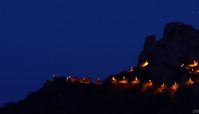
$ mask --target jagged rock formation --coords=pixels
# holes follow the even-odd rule
[[[160,40],[156,40],[156,38],[154,35],[146,37],[144,48],[139,57],[139,64],[147,59],[150,63],[147,69],[148,72],[151,76],[154,81],[160,81],[164,82],[173,81],[178,81],[182,80],[188,76],[188,74],[186,74],[182,71],[181,71],[179,66],[184,63],[192,63],[194,59],[195,60],[199,60],[199,30],[197,30],[191,26],[178,22],[173,22],[169,23],[165,26],[162,38]]]
[[[89,78],[67,77],[58,77],[54,76],[44,84],[42,88],[35,92],[28,95],[25,99],[18,102],[9,104],[0,109],[0,114],[81,114],[79,113],[88,114],[136,114],[144,114],[148,113],[159,114],[171,114],[192,113],[194,109],[198,109],[199,99],[199,80],[194,79],[193,83],[191,79],[192,84],[185,86],[189,72],[181,67],[181,64],[188,64],[199,58],[199,31],[188,25],[176,22],[167,24],[164,31],[162,39],[156,40],[155,36],[148,36],[145,42],[144,49],[139,58],[139,66],[133,67],[128,71],[124,71],[110,76],[105,82],[97,84],[92,83]],[[173,80],[179,82],[179,84],[173,84]],[[197,69],[199,66],[197,62]],[[172,84],[168,83],[172,81]]]

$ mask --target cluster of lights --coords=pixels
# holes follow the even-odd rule
[[[84,78],[74,77],[69,76],[67,77],[66,78],[66,82],[72,82],[84,84],[89,84],[93,81],[92,80],[91,78],[82,77]],[[102,80],[98,77],[96,80],[96,84],[99,85],[103,84],[102,83]]]
[[[117,80],[113,75],[112,79],[112,83],[116,85],[125,84],[132,85],[132,87],[135,85],[137,85],[141,84],[140,78],[139,80],[138,77],[134,77],[136,78],[129,83],[127,79],[126,79],[124,75],[122,80]],[[168,89],[169,90],[170,90],[174,92],[178,90],[181,86],[181,85],[176,82],[174,82],[174,84],[169,87],[170,86],[168,86],[164,83],[163,83],[156,89],[155,93],[159,93],[163,92],[163,91]],[[146,91],[146,90],[154,87],[154,82],[152,80],[148,80],[148,81],[143,83],[142,86],[143,84],[142,92]],[[186,80],[184,84],[186,86],[195,84],[194,83],[194,81],[190,78],[187,80]]]
[[[127,85],[131,84],[129,85],[133,86],[142,84],[143,86],[142,91],[146,91],[146,90],[154,87],[154,82],[151,81],[153,80],[148,80],[148,81],[143,83],[143,85],[140,80],[140,79],[137,78],[139,77],[134,77],[136,78],[129,83],[128,79],[124,76],[123,76],[121,80],[117,80],[114,76],[111,79],[111,83],[115,84],[116,85]],[[161,84],[155,91],[155,93],[160,93],[164,91],[165,90],[171,90],[173,92],[177,91],[181,86],[181,85],[176,82],[174,82],[174,84],[169,87],[164,83]],[[191,73],[199,73],[199,71],[198,66],[199,68],[199,63],[197,61],[193,61],[193,63],[192,64],[184,65],[186,64],[181,64],[180,67],[188,69]],[[90,78],[80,78],[76,79],[73,77],[69,76],[67,77],[66,78],[67,83],[70,80],[68,79],[73,80],[70,82],[74,82],[72,81],[75,80],[79,81],[79,83],[88,84],[92,81],[88,79]],[[186,86],[195,84],[194,83],[194,81],[190,78],[187,80],[186,80],[184,84]],[[149,64],[149,63],[146,59],[146,61],[141,64],[140,63],[140,68],[144,68],[148,66]],[[100,78],[97,78],[96,83],[97,84],[99,85],[103,83],[102,82]],[[134,68],[132,67],[131,66],[129,72],[134,72]],[[56,75],[53,75],[53,79],[55,76]]]
[[[189,72],[189,73],[198,74],[199,72],[199,67],[198,69],[199,65],[199,62],[197,61],[193,61],[193,63],[187,65],[183,64],[180,65],[180,67],[185,68],[190,71]]]
[[[140,64],[140,68],[146,68],[149,64],[149,62],[147,60],[145,61],[144,62]],[[129,72],[134,72],[135,71],[133,67],[130,67]]]

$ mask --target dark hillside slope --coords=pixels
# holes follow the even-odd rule
[[[177,22],[173,22],[166,25],[162,39],[161,38],[158,42],[154,36],[147,36],[145,43],[144,48],[139,57],[139,61],[137,66],[133,67],[128,71],[124,71],[117,74],[111,75],[104,81],[98,79],[96,84],[91,82],[91,78],[66,77],[56,76],[46,82],[41,89],[29,94],[25,99],[15,103],[8,104],[0,109],[0,114],[192,114],[194,110],[199,111],[199,31],[193,28],[192,26]]]

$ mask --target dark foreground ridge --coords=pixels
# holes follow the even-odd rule
[[[49,81],[39,90],[27,96],[26,99],[21,101],[17,103],[10,104],[0,111],[1,114],[81,114],[79,113],[88,114],[113,114],[111,113],[120,114],[144,114],[148,113],[159,114],[191,114],[194,109],[198,109],[198,104],[199,102],[197,98],[193,95],[193,91],[194,85],[189,86],[180,88],[173,95],[171,93],[175,91],[165,90],[161,93],[153,93],[154,88],[147,88],[149,90],[141,91],[144,86],[140,85],[128,87],[124,84],[112,84],[106,85],[108,84],[97,85],[92,83],[88,84],[76,83],[70,82],[66,82],[65,77],[54,77],[54,81]]]
[[[157,41],[154,35],[146,38],[144,49],[139,58],[139,62],[137,66],[131,68],[127,71],[123,71],[115,75],[111,75],[105,80],[97,78],[95,84],[91,78],[82,78],[71,76],[66,77],[64,76],[54,76],[45,83],[41,89],[28,95],[25,99],[18,102],[8,104],[1,109],[0,110],[0,114],[81,114],[145,114],[149,113],[156,114],[190,114],[199,112],[199,35],[199,31],[188,25],[177,22],[166,24],[162,40]]]

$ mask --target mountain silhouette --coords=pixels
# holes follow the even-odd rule
[[[131,68],[127,71],[123,71],[117,74],[111,75],[103,81],[98,77],[94,83],[91,78],[82,77],[84,78],[69,76],[67,77],[63,76],[53,76],[52,79],[47,80],[42,87],[38,90],[29,94],[25,99],[15,103],[9,103],[0,109],[0,114],[113,114],[144,114],[148,113],[159,114],[190,114],[199,109],[199,99],[198,68],[199,66],[197,61],[199,57],[199,35],[199,31],[193,28],[192,26],[177,22],[167,23],[163,34],[163,38],[158,41],[156,40],[155,36],[147,36],[145,43],[144,48],[139,57],[139,62],[137,66]]]

